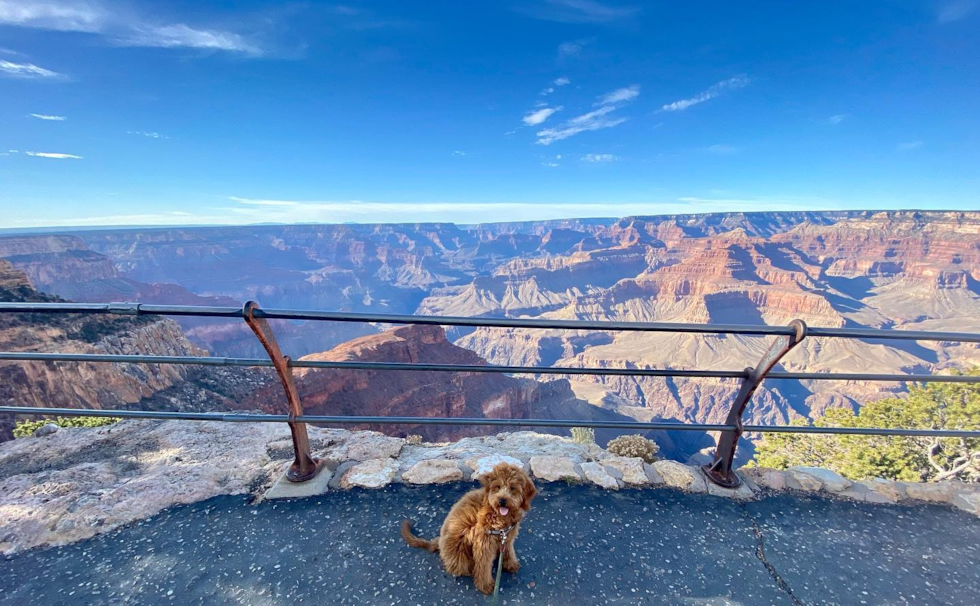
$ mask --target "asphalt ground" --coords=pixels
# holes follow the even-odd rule
[[[504,573],[501,586],[502,604],[714,604],[980,604],[980,519],[948,507],[875,505],[785,493],[746,503],[664,489],[638,489],[615,492],[558,483],[542,485],[516,545],[523,568],[515,575]],[[36,550],[0,560],[0,604],[413,604],[486,604],[491,601],[475,590],[470,578],[454,578],[443,571],[437,555],[405,546],[397,530],[402,519],[409,516],[420,536],[434,536],[451,504],[470,486],[454,485],[414,487],[395,485],[379,490],[334,491],[320,497],[249,504],[244,496],[228,496],[166,510],[155,517],[72,545]]]

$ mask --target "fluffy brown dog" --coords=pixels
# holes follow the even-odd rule
[[[442,526],[438,537],[430,540],[419,538],[412,533],[410,520],[404,520],[401,533],[408,545],[439,553],[446,570],[454,576],[466,575],[473,576],[476,588],[487,594],[492,593],[494,586],[493,567],[500,549],[504,549],[503,570],[515,574],[520,567],[514,548],[521,520],[530,508],[530,503],[536,492],[534,485],[521,469],[501,462],[489,473],[479,478],[483,488],[473,490],[464,495],[451,509]],[[502,547],[500,533],[506,530],[506,539]]]

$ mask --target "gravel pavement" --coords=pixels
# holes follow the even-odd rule
[[[980,519],[947,507],[870,505],[824,498],[783,494],[744,504],[725,499],[662,489],[603,491],[593,487],[544,484],[523,527],[516,547],[523,566],[517,575],[504,574],[501,590],[504,604],[549,604],[572,606],[591,604],[976,604],[980,591]],[[196,504],[174,507],[148,520],[69,546],[39,550],[0,560],[0,604],[253,604],[488,604],[467,579],[451,577],[442,570],[436,555],[405,546],[397,531],[401,519],[411,517],[420,536],[433,537],[450,506],[469,486],[455,484],[423,487],[392,486],[379,490],[336,491],[315,498],[248,504],[244,497],[220,497]]]

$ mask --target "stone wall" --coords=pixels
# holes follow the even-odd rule
[[[737,491],[722,489],[707,481],[699,468],[667,460],[647,464],[640,459],[615,456],[593,444],[583,445],[561,437],[530,432],[507,433],[440,444],[409,445],[406,440],[371,432],[309,428],[314,455],[323,459],[324,469],[314,481],[291,485],[280,477],[292,458],[292,446],[286,424],[130,420],[99,428],[48,429],[37,436],[0,444],[0,553],[9,554],[35,547],[70,543],[151,516],[172,505],[200,501],[224,494],[250,494],[255,499],[304,496],[330,490],[379,488],[391,483],[424,484],[473,481],[501,461],[523,467],[536,481],[593,484],[604,489],[677,489],[716,497],[746,499],[763,498],[772,491],[791,490],[831,494],[836,497],[887,504],[911,501],[945,503],[980,516],[980,487],[956,482],[921,484],[873,480],[853,483],[825,469],[799,468],[783,471],[745,467],[739,471],[744,483]]]

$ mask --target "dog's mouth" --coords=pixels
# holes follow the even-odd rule
[[[507,516],[509,513],[509,508],[505,506],[499,506],[498,511],[501,516]]]

